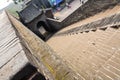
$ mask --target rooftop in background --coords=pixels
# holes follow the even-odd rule
[[[24,22],[27,23],[38,17],[38,16],[42,14],[42,13],[43,12],[38,9],[32,4],[29,5],[25,8],[23,8],[25,9],[21,11],[20,14],[22,18],[23,20],[24,18]]]
[[[69,4],[70,8],[67,7],[67,6],[63,9],[62,10],[55,13],[54,16],[58,18],[58,21],[62,21],[71,14],[75,11],[86,2],[89,0],[84,0],[83,4],[82,2],[79,1],[81,0],[74,0]]]

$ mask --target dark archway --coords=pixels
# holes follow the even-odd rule
[[[47,36],[49,33],[49,28],[45,23],[44,21],[39,21],[36,26],[36,28],[34,32],[34,33],[40,37],[41,39],[45,40]]]
[[[37,29],[41,28],[41,26],[44,30],[49,31],[49,29],[47,25],[46,25],[44,21],[39,21],[37,24]]]

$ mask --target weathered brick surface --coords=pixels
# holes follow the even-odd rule
[[[75,72],[65,64],[65,62],[60,59],[59,56],[57,56],[53,50],[43,41],[39,38],[33,33],[29,30],[21,23],[11,16],[9,14],[9,17],[14,26],[19,33],[21,37],[26,44],[28,48],[32,54],[29,55],[30,54],[25,54],[27,55],[31,58],[31,60],[33,63],[44,76],[50,80],[82,80],[83,78],[76,74],[78,73]]]
[[[116,28],[110,27],[113,26],[117,26],[119,27],[119,22],[120,24],[118,17],[113,17],[115,18],[108,18],[110,19],[105,18],[103,21],[101,18],[101,22],[96,23],[98,22],[89,23],[89,25],[86,25],[86,24],[82,26],[84,28],[78,27],[77,27],[73,29],[64,30],[60,32],[59,32],[49,40],[46,42],[57,52],[56,54],[62,58],[70,67],[81,75],[84,79],[89,80],[119,80],[120,78],[120,59],[119,61],[120,55],[119,57],[120,51],[120,37],[119,39],[120,33],[120,28]],[[94,24],[97,28],[97,29],[94,33],[93,31],[85,32],[85,30],[89,28],[90,31],[92,27],[93,26]],[[102,28],[103,27],[107,25],[107,29],[103,30],[99,29],[101,27],[97,24],[100,24]],[[104,21],[104,25],[99,23],[103,23]],[[83,33],[80,33],[80,31],[83,31]],[[118,15],[119,17],[119,14],[116,15],[116,16]],[[60,33],[64,32],[63,33],[63,34]],[[77,30],[78,32],[75,31]],[[61,35],[56,35],[59,34]],[[117,25],[116,23],[117,21]],[[112,25],[110,25],[111,23]],[[68,31],[70,32],[67,32]]]
[[[22,71],[22,67],[23,69],[28,63],[29,62],[26,56],[25,55],[24,51],[22,51],[16,55],[15,56],[11,58],[11,60],[6,63],[0,70],[0,80],[9,80],[15,76],[21,69]],[[24,75],[24,74],[23,73],[23,75]]]
[[[105,18],[100,19],[96,21],[93,21],[93,22],[82,25],[75,28],[70,29],[65,31],[60,32],[54,35],[57,35],[55,36],[66,35],[72,35],[82,32],[88,32],[93,30],[96,29],[104,30],[108,28],[106,27],[114,27],[120,24],[120,13],[116,14],[114,14],[110,16],[105,17]],[[101,36],[106,36],[107,35],[103,35]],[[109,32],[111,32],[110,30]],[[101,37],[103,38],[105,37]]]
[[[106,10],[113,7],[118,4],[119,4],[120,0],[88,0],[85,4],[81,6],[82,5],[77,3],[75,4],[79,6],[75,11],[70,14],[68,12],[69,16],[66,17],[66,15],[63,16],[67,18],[63,18],[65,19],[58,21],[60,20],[54,20],[48,19],[49,24],[55,28],[57,30],[58,30],[64,27],[76,22],[80,20],[82,20],[89,17],[94,15],[98,13]],[[76,0],[78,1],[80,0]]]
[[[119,58],[119,44],[120,42],[118,36],[119,38],[119,34],[120,30],[118,29],[108,28],[104,31],[105,30],[97,30],[96,32],[82,33],[84,34],[78,33],[71,33],[69,34],[71,35],[54,37],[48,41],[48,44],[58,53],[56,53],[46,44],[32,33],[27,29],[21,23],[10,16],[11,20],[13,23],[15,27],[20,34],[21,37],[26,44],[28,46],[24,46],[28,48],[29,48],[30,52],[34,53],[32,54],[28,55],[35,66],[39,68],[37,69],[48,78],[51,80],[53,79],[60,80],[83,80],[81,79],[91,80],[95,79],[96,80],[112,80],[112,79],[116,80],[120,78],[119,71],[120,65],[118,59],[116,59],[116,57]],[[95,22],[96,27],[94,26],[92,27],[95,28],[98,27],[99,23],[102,27],[104,24],[100,24],[103,22],[98,21]],[[87,30],[85,29],[89,28],[90,24],[87,24],[85,28],[83,26],[82,30]],[[109,19],[105,19],[107,20],[103,20],[104,22],[108,24]],[[114,21],[115,23],[120,20],[119,19],[115,19]],[[105,5],[109,4],[108,3],[109,2],[105,1]],[[80,75],[79,76],[75,74],[77,73]],[[62,62],[65,61],[66,63]],[[116,2],[116,0],[115,0],[115,4]],[[80,27],[79,31],[81,29]],[[62,60],[60,59],[61,57],[62,59]],[[76,30],[79,28],[75,29]],[[55,55],[57,54],[58,56]],[[63,44],[64,42],[64,46]]]

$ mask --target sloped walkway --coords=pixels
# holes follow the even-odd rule
[[[120,28],[119,24],[120,22],[119,17],[114,15],[114,18],[112,17],[108,19],[107,18],[103,20],[105,21],[100,23],[102,24],[103,22],[108,26],[106,26],[104,24],[100,27],[105,26],[105,28],[106,29],[102,29],[98,28],[100,24],[98,25],[97,20],[95,23],[94,21],[94,26],[92,27],[92,25],[87,25],[87,27],[85,27],[78,29],[78,28],[74,30],[78,30],[80,32],[73,31],[73,33],[70,32],[70,35],[66,35],[60,34],[60,33],[74,29],[72,28],[70,30],[70,28],[63,30],[59,32],[49,40],[47,42],[56,52],[56,54],[62,58],[74,71],[78,72],[83,79],[84,80],[119,80],[120,78]],[[95,31],[91,31],[91,27],[92,28],[96,27],[97,30]],[[90,32],[84,32],[84,31],[88,31]],[[83,33],[80,33],[82,30],[83,32]],[[108,24],[111,24],[113,25],[109,25]],[[107,24],[107,23],[108,22],[110,23]],[[89,28],[89,30],[86,29]],[[78,26],[74,27],[75,28]],[[110,19],[112,20],[109,20]],[[59,34],[59,37],[58,35]]]
[[[120,33],[120,29],[118,29],[108,28],[108,29],[104,31],[100,30],[95,31],[97,32],[92,32],[92,31],[88,33],[81,33],[74,35],[54,37],[47,42],[57,53],[57,55],[61,57],[69,66],[81,75],[84,79],[89,80],[95,79],[96,80],[119,80],[120,78],[120,37],[119,39]]]

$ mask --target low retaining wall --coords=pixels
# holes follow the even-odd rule
[[[55,30],[58,30],[67,26],[80,20],[82,20],[89,17],[94,15],[107,9],[111,8],[120,3],[120,0],[88,0],[85,4],[80,7],[70,15],[64,19],[65,20],[58,22],[60,21],[49,19],[48,20],[49,24],[54,27]]]

